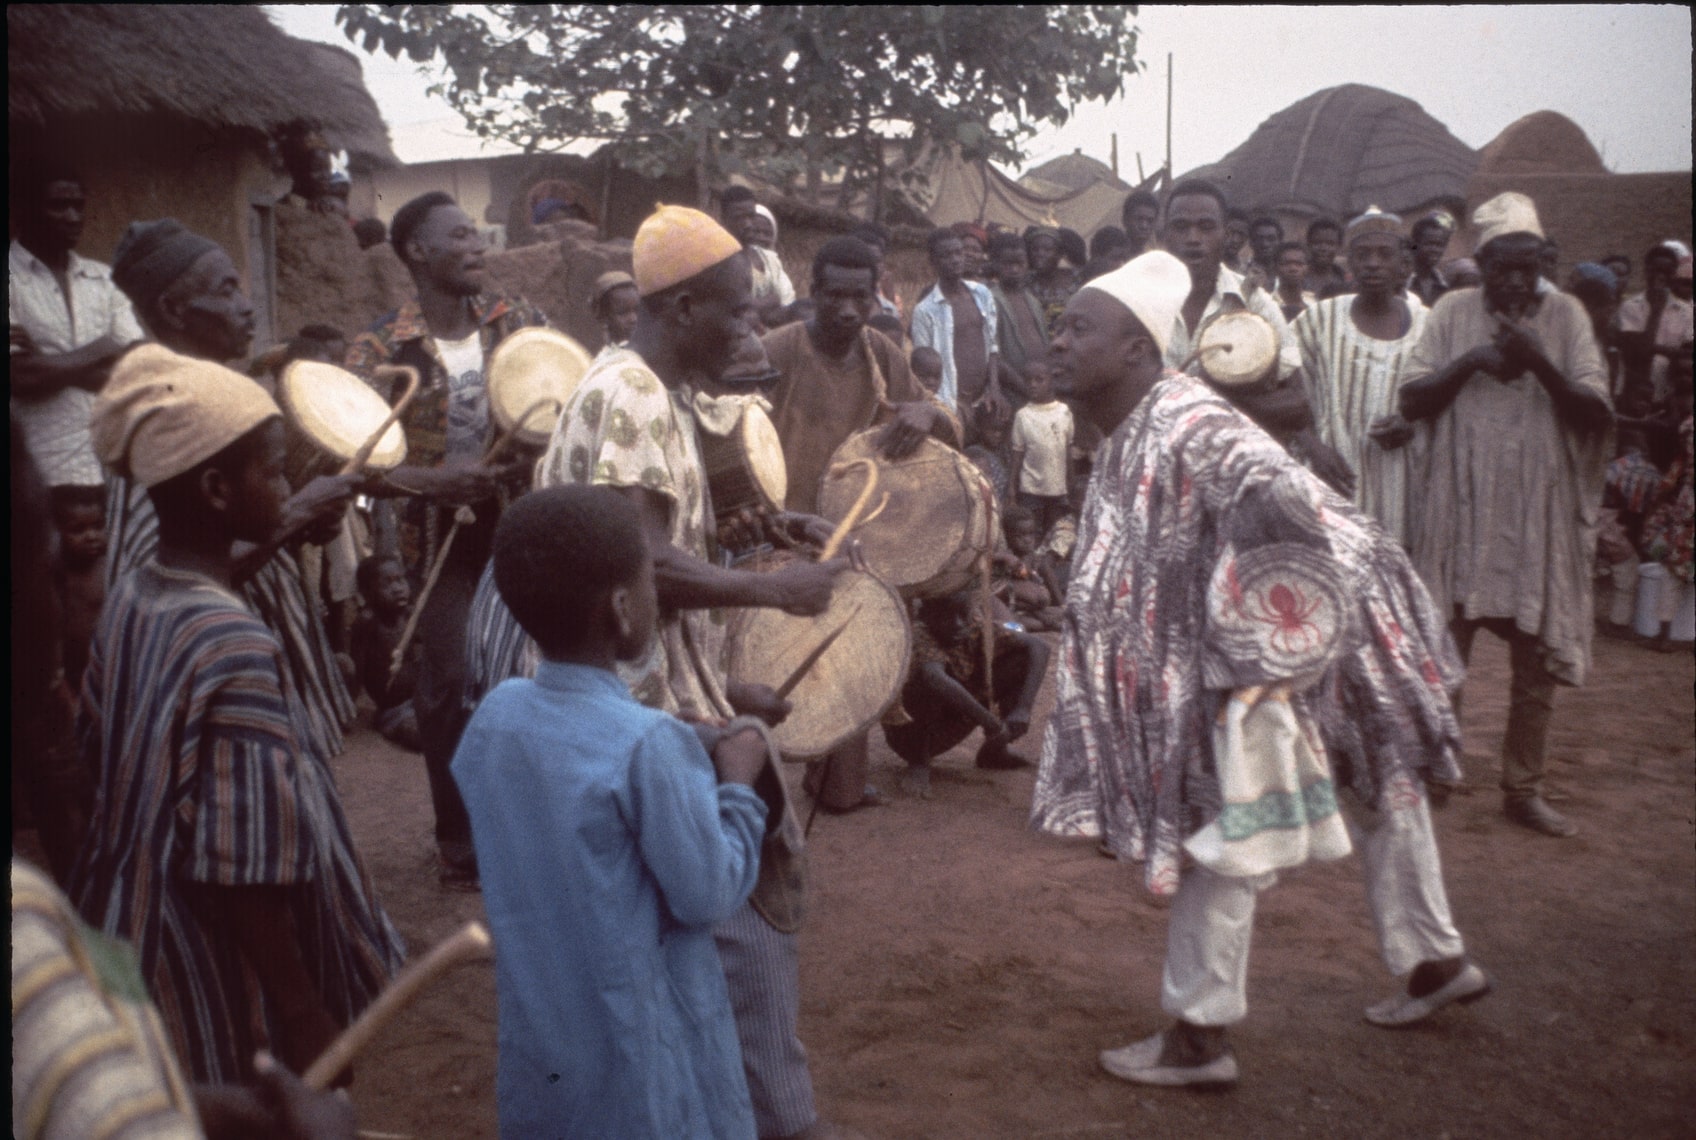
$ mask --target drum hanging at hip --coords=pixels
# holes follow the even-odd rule
[[[742,511],[782,511],[787,497],[787,469],[778,435],[767,413],[758,404],[748,403],[736,425],[727,435],[717,435],[703,427],[698,436],[714,513],[721,523]]]
[[[288,366],[277,380],[277,396],[289,426],[285,471],[292,486],[299,487],[316,476],[334,475],[351,461],[392,416],[389,404],[359,377],[334,365],[313,361],[296,361]],[[404,432],[398,423],[389,422],[361,466],[387,471],[403,463],[408,452]]]
[[[567,335],[546,327],[524,327],[502,340],[491,353],[486,373],[490,409],[497,432],[517,443],[534,447],[545,446],[551,437],[561,410],[565,408],[592,364],[592,358],[583,347]]]
[[[961,453],[933,439],[924,439],[913,454],[902,460],[887,460],[875,447],[882,428],[872,428],[849,437],[834,454],[820,485],[819,514],[834,522],[847,515],[865,478],[844,468],[855,461],[870,460],[879,468],[879,492],[888,492],[888,500],[855,534],[871,571],[908,597],[934,597],[977,585],[981,563],[994,552],[1001,514],[992,488],[973,463]]]
[[[819,615],[803,617],[768,608],[730,610],[725,661],[730,680],[779,688],[823,641],[835,634],[834,640],[797,681],[790,695],[794,708],[786,720],[771,732],[788,759],[819,758],[875,725],[898,697],[907,672],[912,636],[904,602],[894,590],[872,574],[849,569],[837,577],[829,608]],[[801,556],[785,551],[761,559],[756,569],[773,570]]]

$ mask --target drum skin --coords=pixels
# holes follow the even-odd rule
[[[911,456],[894,462],[880,455],[875,445],[883,429],[875,428],[850,436],[835,453],[820,486],[819,514],[833,522],[842,520],[865,484],[859,471],[833,477],[832,472],[855,460],[871,459],[879,466],[879,484],[870,506],[873,511],[888,492],[887,507],[854,531],[870,570],[908,597],[934,597],[978,584],[981,560],[992,554],[1000,527],[999,508],[992,489],[975,465],[961,453],[933,439],[925,439]]]
[[[491,355],[487,368],[489,404],[498,432],[511,432],[522,416],[524,422],[513,435],[516,442],[533,446],[546,445],[560,416],[593,362],[588,351],[567,335],[546,327],[526,327],[501,340]],[[556,401],[550,411],[545,401]]]
[[[896,591],[871,574],[850,569],[837,576],[829,608],[819,616],[803,617],[768,608],[729,610],[725,672],[733,681],[779,687],[816,646],[846,622],[846,627],[789,695],[795,709],[771,733],[788,760],[821,757],[877,724],[898,697],[906,677],[911,646],[911,631],[904,603]],[[765,568],[781,565],[781,557]]]
[[[1211,380],[1228,387],[1256,382],[1268,373],[1277,359],[1278,344],[1276,334],[1270,324],[1256,314],[1242,311],[1220,313],[1203,328],[1197,339],[1197,354],[1201,368]]]
[[[354,457],[389,414],[390,408],[380,395],[357,376],[333,365],[314,361],[295,361],[285,369],[277,382],[277,397],[289,423],[289,453],[286,465],[291,485],[299,486],[314,476],[333,474]],[[369,470],[390,470],[404,462],[408,450],[403,428],[395,422],[384,433],[365,465]]]
[[[726,436],[715,435],[703,428],[698,435],[714,513],[722,521],[745,509],[752,510],[781,511],[787,498],[787,469],[778,437],[767,413],[759,405],[751,404],[744,409],[736,427]]]

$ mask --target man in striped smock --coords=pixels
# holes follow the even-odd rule
[[[1414,431],[1398,414],[1396,400],[1402,368],[1423,330],[1427,310],[1411,292],[1403,291],[1405,246],[1399,217],[1372,209],[1349,224],[1346,235],[1348,262],[1359,292],[1315,302],[1295,320],[1292,330],[1300,349],[1319,438],[1349,461],[1357,475],[1353,500],[1405,547],[1411,542],[1407,527],[1407,447]]]
[[[149,344],[124,356],[94,409],[93,438],[100,459],[119,476],[146,489],[157,523],[157,554],[123,576],[112,590],[91,647],[84,688],[83,746],[98,787],[86,846],[72,875],[71,892],[85,920],[106,934],[131,943],[176,1051],[196,1080],[222,1082],[250,1077],[256,1048],[266,1045],[292,1068],[303,1069],[363,1010],[401,962],[404,950],[356,853],[325,756],[301,742],[301,706],[284,669],[282,647],[232,588],[232,543],[262,541],[278,524],[285,493],[283,427],[278,407],[256,383],[232,371]]]

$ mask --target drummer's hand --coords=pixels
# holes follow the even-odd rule
[[[773,728],[782,723],[793,710],[793,703],[778,696],[775,690],[768,685],[731,682],[726,686],[726,698],[738,714],[755,716]]]
[[[887,459],[898,460],[911,455],[925,438],[931,435],[943,413],[939,407],[922,401],[913,401],[897,405],[895,418],[888,423],[877,441],[878,449]]]
[[[306,527],[318,521],[333,520],[337,527],[364,481],[360,475],[337,475],[315,477],[286,501],[284,508],[283,526],[287,530]]]
[[[830,522],[816,515],[800,512],[785,512],[778,514],[773,520],[774,525],[779,528],[783,536],[792,543],[807,544],[820,548],[827,544],[834,528]]]
[[[267,1053],[261,1052],[255,1057],[255,1069],[260,1081],[259,1093],[262,1100],[271,1111],[283,1135],[293,1140],[351,1140],[356,1134],[356,1121],[352,1105],[345,1095],[313,1090]]]
[[[711,752],[721,782],[752,786],[768,759],[767,747],[761,735],[752,728],[745,728],[733,734],[725,735]]]
[[[758,575],[758,586],[762,588],[766,600],[762,604],[801,616],[811,616],[823,612],[829,605],[836,575],[850,568],[850,559],[839,557],[825,563],[795,562],[770,573]]]

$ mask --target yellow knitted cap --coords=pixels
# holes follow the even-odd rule
[[[91,422],[93,445],[101,461],[121,475],[149,488],[195,467],[268,419],[282,414],[277,404],[255,381],[219,364],[180,355],[161,346],[149,344],[128,351],[114,367],[111,377],[95,402]]]
[[[741,243],[712,218],[701,211],[681,206],[661,205],[639,228],[633,243],[633,271],[639,294],[649,296],[687,280],[741,252]]]

